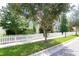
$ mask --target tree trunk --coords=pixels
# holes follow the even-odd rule
[[[44,36],[46,43],[47,41],[47,33],[44,29],[43,32],[44,30],[43,35]]]
[[[61,32],[62,34],[63,36],[63,32]]]
[[[16,35],[17,34],[17,30],[15,29],[14,28],[15,34]]]
[[[77,25],[76,27],[76,37],[77,35]]]
[[[66,37],[66,31],[65,33],[65,39]]]

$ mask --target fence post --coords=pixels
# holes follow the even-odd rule
[[[15,39],[15,43],[16,41],[16,35],[14,35]]]

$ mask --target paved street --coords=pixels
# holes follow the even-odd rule
[[[53,54],[51,55],[54,56],[79,56],[79,39],[77,40],[72,43],[65,46],[60,50]],[[63,45],[62,44],[62,46],[63,46]]]

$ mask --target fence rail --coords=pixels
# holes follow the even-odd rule
[[[33,35],[12,35],[1,37],[0,38],[0,44],[6,44],[16,42],[28,41],[36,39],[40,39],[44,37],[43,36],[42,34],[35,34]]]
[[[33,34],[29,35],[12,35],[1,37],[0,38],[0,44],[5,44],[17,42],[25,42],[23,41],[31,42],[31,41],[44,38],[43,35],[44,34]],[[63,34],[59,33],[50,33],[49,32],[48,37],[55,37]],[[76,32],[67,32],[67,35],[72,35]]]

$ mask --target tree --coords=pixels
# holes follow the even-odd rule
[[[1,9],[0,16],[1,14],[0,18],[1,16],[1,26],[5,29],[6,29],[7,34],[24,34],[27,28],[27,24],[26,21],[23,16],[17,15],[13,12],[6,8],[2,8],[4,9]]]
[[[45,4],[39,3],[35,3],[37,4],[31,3],[27,4],[29,3],[25,4],[27,3],[24,4],[20,3],[22,4],[17,4],[13,3],[15,4],[8,4],[8,8],[11,10],[15,11],[16,13],[16,14],[20,15],[24,15],[26,18],[30,18],[38,22],[39,23],[41,28],[42,28],[44,37],[45,37],[45,41],[47,41],[47,35],[48,31],[46,30],[51,29],[52,25],[52,24],[54,21],[55,20],[56,20],[59,15],[63,12],[67,12],[69,8],[69,4],[65,3],[67,4],[61,3],[55,3],[51,4],[43,3]]]
[[[67,23],[68,25],[67,21],[66,16],[64,13],[61,17],[61,19],[60,30],[62,33],[65,32],[65,36],[66,38],[66,33],[68,30],[68,28]]]
[[[72,15],[71,15],[74,22],[73,21],[75,28],[76,26],[76,30],[75,35],[78,35],[79,23],[79,6],[75,9],[73,9],[73,11]]]
[[[68,24],[68,29],[71,33],[74,29],[73,28],[74,24],[73,20],[69,19]]]

